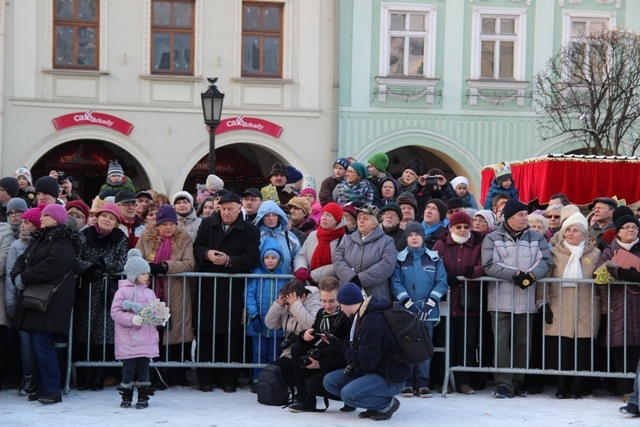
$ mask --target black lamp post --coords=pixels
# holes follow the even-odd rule
[[[215,78],[207,78],[210,85],[208,89],[201,94],[202,105],[204,118],[204,122],[209,129],[210,136],[209,159],[209,174],[215,174],[215,163],[216,159],[215,152],[215,130],[220,123],[224,94],[220,92],[215,84],[219,78]]]

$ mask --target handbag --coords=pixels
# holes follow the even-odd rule
[[[48,284],[37,284],[27,285],[22,294],[22,301],[21,303],[23,308],[29,309],[41,312],[46,312],[50,302],[54,294],[70,273],[70,270],[55,287]]]

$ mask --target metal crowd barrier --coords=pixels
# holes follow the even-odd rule
[[[467,364],[467,346],[464,347],[463,364],[451,365],[451,355],[454,344],[450,342],[451,332],[451,319],[447,302],[441,304],[441,312],[446,318],[445,372],[442,394],[445,398],[450,384],[452,390],[456,390],[455,372],[530,374],[582,377],[613,378],[635,378],[636,365],[630,366],[628,362],[627,327],[627,313],[629,298],[637,298],[640,290],[637,284],[626,282],[615,282],[608,285],[597,285],[593,279],[545,278],[537,281],[537,286],[543,286],[543,298],[549,296],[549,288],[553,283],[561,286],[589,287],[592,311],[586,314],[591,321],[588,339],[589,354],[579,354],[577,331],[572,338],[573,344],[573,369],[563,369],[561,364],[563,347],[560,343],[561,333],[557,336],[546,335],[545,308],[538,318],[538,312],[527,314],[527,331],[532,330],[531,326],[535,319],[542,324],[542,347],[538,349],[532,348],[532,336],[527,335],[526,362],[524,366],[516,366],[513,348],[514,334],[510,336],[510,353],[508,366],[499,366],[495,355],[498,350],[498,342],[494,339],[498,331],[497,315],[492,327],[496,332],[488,339],[493,343],[485,343],[488,337],[483,335],[485,322],[492,322],[491,318],[483,314],[498,310],[487,310],[487,300],[490,284],[505,281],[490,277],[484,277],[468,280],[463,277],[458,277],[467,290],[470,282],[479,283],[481,293],[478,340],[472,344],[475,352],[473,367]],[[613,287],[624,287],[623,300],[623,340],[622,353],[624,369],[614,371],[612,367],[611,328],[610,316],[612,312],[611,295]],[[563,314],[562,292],[559,292],[559,312],[553,312],[553,322],[558,322],[558,329],[565,322],[572,322],[575,333],[578,325],[578,316],[567,318]],[[558,339],[558,367],[550,367],[547,358],[547,338]],[[466,344],[470,315],[465,307],[463,319],[464,325],[463,340]],[[532,351],[539,351],[541,358],[540,366],[531,366]],[[580,313],[580,302],[578,298],[578,292],[574,292],[574,300],[570,303],[575,313]],[[601,322],[599,330],[595,329],[593,323],[595,318],[600,318],[602,323],[602,316],[607,316],[604,329]],[[589,361],[587,369],[578,369],[578,359],[587,357]],[[486,352],[487,348],[493,351],[493,360],[487,360]],[[604,360],[596,360],[597,352],[604,353]],[[512,292],[512,309],[515,304],[513,296],[517,288],[514,284]],[[512,330],[514,323],[513,309],[510,316]],[[498,285],[494,291],[497,300]],[[639,312],[632,315],[640,316]],[[600,310],[599,315],[594,310]],[[602,334],[607,334],[603,340]]]

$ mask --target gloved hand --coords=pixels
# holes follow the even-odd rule
[[[450,287],[459,283],[461,283],[460,282],[455,274],[447,274],[447,282]]]
[[[355,276],[351,278],[350,282],[351,282],[362,288],[362,285],[358,276],[359,275],[355,275]]]
[[[94,269],[88,274],[88,278],[90,282],[96,282],[102,280],[104,273],[105,272],[101,269]]]
[[[545,303],[539,307],[539,313],[544,316],[545,323],[550,326],[553,322],[553,312],[551,311],[549,303]]]
[[[530,274],[532,273],[526,272],[519,272],[519,274],[512,277],[513,281],[514,279],[514,284],[515,284],[524,290],[526,289],[534,283],[535,279],[533,275]]]
[[[155,276],[158,275],[162,275],[166,274],[167,271],[166,264],[162,263],[161,264],[153,263],[149,263],[150,270],[150,274]]]
[[[262,333],[262,332],[264,328],[264,324],[260,316],[258,315],[250,319],[251,324],[254,331],[259,334]]]
[[[412,300],[409,298],[405,298],[399,303],[403,306],[417,317],[420,318],[422,311],[418,306],[414,304]]]
[[[615,277],[617,277],[618,265],[613,262],[612,260],[609,260],[605,262],[606,267],[609,273],[610,274]]]
[[[329,345],[334,349],[339,352],[341,352],[345,345],[345,342],[336,337],[335,335],[326,333],[326,336],[329,341]]]
[[[136,315],[132,317],[132,324],[138,326],[142,325],[143,321],[143,319],[141,316],[137,315]]]
[[[634,282],[640,282],[640,272],[637,271],[634,267],[626,268],[619,267],[617,271],[617,274],[620,279],[625,281]]]
[[[426,320],[428,319],[430,314],[433,310],[437,304],[437,302],[434,298],[429,297],[423,308],[421,319],[422,320]]]
[[[303,282],[308,281],[312,281],[312,279],[309,270],[305,268],[301,268],[301,269],[296,270],[293,274],[297,279],[303,281]]]
[[[475,266],[469,265],[465,267],[463,271],[463,276],[466,278],[470,278],[474,273],[474,267]]]

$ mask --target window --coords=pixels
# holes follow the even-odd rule
[[[99,26],[98,12],[99,8],[99,0],[55,0],[54,21],[54,59],[53,64],[54,68],[67,68],[96,70],[99,66],[98,62],[99,54],[98,50]]]
[[[590,44],[585,42],[586,37],[604,27],[610,29],[614,28],[615,15],[608,13],[594,13],[574,11],[569,11],[565,13],[563,25],[564,45],[572,45],[579,63],[583,64],[581,70],[579,65],[572,70],[568,70],[570,74],[575,77],[578,81],[589,79],[590,70],[597,70],[601,69],[600,63],[604,67],[603,61],[607,59],[599,53],[592,53]]]
[[[282,77],[283,16],[283,3],[266,3],[244,2],[242,13],[242,76],[263,77]]]
[[[192,75],[193,71],[194,31],[194,0],[153,0],[152,7],[152,55],[151,62],[152,66],[151,74],[181,74]]]

